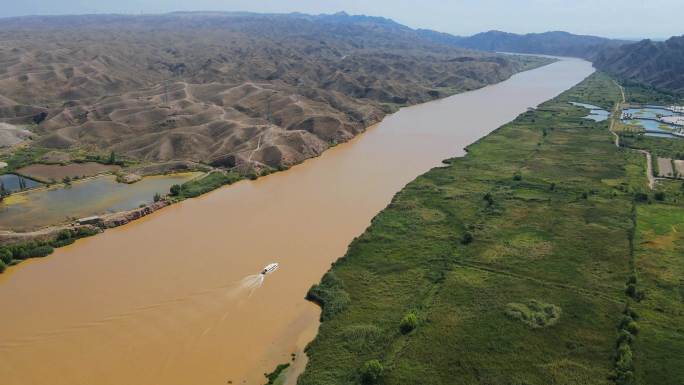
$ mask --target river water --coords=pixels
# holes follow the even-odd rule
[[[3,385],[156,384],[263,384],[263,373],[291,359],[291,353],[296,353],[295,368],[306,364],[301,350],[317,333],[319,308],[304,300],[305,293],[345,251],[349,242],[369,225],[371,218],[386,206],[394,194],[408,182],[446,158],[465,154],[462,148],[527,110],[571,87],[594,71],[588,62],[569,59],[517,75],[499,84],[399,111],[355,139],[291,169],[253,181],[244,181],[168,208],[133,223],[60,249],[45,259],[28,261],[0,276],[0,376]],[[257,273],[270,262],[280,262],[280,269],[266,276],[261,286],[244,287],[243,278]]]

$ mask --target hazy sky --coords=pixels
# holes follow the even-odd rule
[[[394,0],[136,0],[1,0],[0,13],[1,17],[35,14],[131,13],[159,13],[188,10],[208,10],[274,12],[332,13],[343,10],[353,14],[364,14],[387,17],[412,27],[428,28],[463,35],[494,29],[520,33],[562,30],[583,34],[592,34],[613,37],[645,37],[658,38],[684,34],[684,0],[424,0],[418,1]]]

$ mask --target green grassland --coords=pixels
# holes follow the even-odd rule
[[[655,157],[665,157],[677,159],[684,159],[684,140],[676,138],[667,138],[647,136],[636,133],[622,133],[620,136],[621,145],[629,148],[647,150]]]
[[[645,224],[634,225],[642,211],[673,203],[635,203],[635,196],[645,196],[653,202],[653,194],[647,189],[644,155],[614,146],[607,122],[583,121],[586,111],[567,102],[578,101],[610,108],[621,99],[618,87],[605,75],[595,74],[573,89],[525,114],[469,147],[467,157],[451,159],[408,184],[374,220],[365,233],[353,241],[346,253],[308,296],[323,306],[319,334],[307,349],[310,361],[299,385],[378,383],[383,384],[684,384],[684,377],[675,362],[684,354],[683,337],[669,313],[683,314],[681,270],[669,272],[668,265],[677,262],[675,249],[652,270],[641,272],[646,257],[642,253]],[[653,314],[656,289],[667,305],[666,313]],[[418,321],[415,327],[405,328],[402,320],[414,313]],[[668,289],[661,288],[662,275],[667,275]],[[628,282],[637,289],[627,295]]]

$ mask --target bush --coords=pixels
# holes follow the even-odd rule
[[[328,272],[323,277],[320,284],[312,286],[308,292],[306,298],[307,299],[318,304],[322,307],[321,320],[324,321],[329,319],[340,312],[346,309],[351,300],[349,294],[345,291],[341,280],[332,272]]]
[[[561,313],[561,308],[555,305],[535,300],[529,300],[525,303],[509,303],[505,312],[508,317],[522,322],[532,328],[541,328],[551,326],[559,321]]]
[[[3,273],[5,270],[7,266],[4,262],[0,260],[0,273]]]
[[[0,248],[0,261],[1,261],[7,265],[11,263],[13,259],[13,256],[11,251],[5,248]]]
[[[483,200],[485,200],[487,202],[487,206],[492,206],[494,202],[494,200],[491,194],[489,192],[484,195]]]
[[[181,190],[181,186],[177,184],[175,184],[170,187],[170,194],[173,196],[177,196],[180,194]]]
[[[635,321],[631,321],[625,326],[625,330],[632,334],[633,335],[637,335],[639,331],[638,326],[638,325]]]
[[[366,361],[361,369],[361,373],[362,379],[365,384],[374,384],[378,382],[384,370],[383,365],[376,359]]]
[[[463,245],[467,245],[471,243],[474,239],[473,235],[469,232],[466,232],[463,236],[461,242]]]
[[[155,193],[153,197],[153,201],[155,202],[159,202],[161,199],[161,195],[159,193]]]
[[[634,200],[637,202],[648,202],[648,195],[644,193],[640,192],[634,195]]]
[[[30,249],[28,252],[28,258],[44,257],[50,254],[54,251],[53,247],[45,245],[41,246],[40,246]]]
[[[655,200],[660,201],[664,201],[665,199],[665,193],[661,191],[657,191],[654,196]]]
[[[414,330],[418,325],[418,320],[416,314],[412,312],[410,312],[404,316],[400,322],[400,330],[402,334],[407,334]]]
[[[516,173],[515,175],[514,173],[513,180],[516,181],[521,181],[522,179],[522,175],[520,173]]]

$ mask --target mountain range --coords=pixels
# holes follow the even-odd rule
[[[626,41],[586,35],[577,35],[566,32],[558,31],[541,33],[517,34],[498,31],[491,31],[480,33],[467,37],[458,36],[427,30],[418,30],[419,34],[434,41],[459,47],[483,51],[537,54],[578,57],[592,59],[597,53],[606,48],[619,46],[627,42]]]
[[[663,42],[656,42],[649,40],[645,40],[632,44],[628,44],[601,51],[594,61],[595,66],[599,69],[612,74],[624,81],[650,86],[657,89],[680,95],[684,93],[684,36],[670,38]]]

